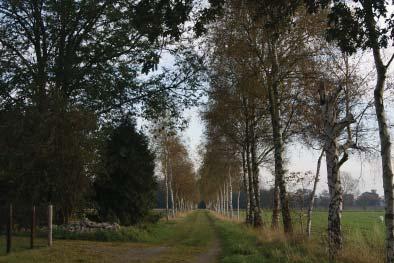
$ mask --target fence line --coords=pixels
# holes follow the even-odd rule
[[[0,233],[3,232],[3,225],[5,230],[6,246],[6,253],[8,254],[12,252],[13,242],[13,237],[15,233],[19,230],[23,229],[23,232],[30,231],[30,249],[33,249],[35,246],[35,239],[37,232],[37,225],[41,226],[45,225],[47,229],[47,235],[48,247],[53,245],[53,205],[48,205],[44,211],[43,207],[38,207],[33,205],[29,208],[10,204],[4,207],[0,207]]]

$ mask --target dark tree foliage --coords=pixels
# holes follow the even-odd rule
[[[183,31],[182,24],[187,20],[192,7],[190,0],[131,1],[119,0],[89,0],[77,1],[73,0],[17,1],[6,0],[0,2],[0,84],[2,97],[0,101],[21,101],[35,105],[42,112],[49,109],[51,101],[56,100],[56,104],[66,108],[70,104],[78,104],[96,112],[107,112],[126,103],[141,102],[143,98],[153,94],[158,96],[162,93],[166,94],[164,90],[152,90],[153,86],[145,86],[135,79],[140,72],[147,73],[156,67],[159,61],[161,49],[175,39],[179,38]]]
[[[262,17],[265,17],[266,22],[264,26],[273,29],[274,31],[280,29],[280,25],[284,23],[289,23],[289,19],[299,7],[303,3],[302,0],[291,0],[293,1],[285,0],[246,0],[242,2],[240,8],[252,8],[255,12],[252,18],[257,20]],[[201,11],[199,18],[195,26],[195,30],[198,36],[206,32],[206,25],[220,17],[223,13],[223,9],[226,5],[228,3],[234,2],[234,0],[209,0],[209,6]]]
[[[198,95],[193,93],[198,81],[195,73],[199,70],[199,61],[188,50],[177,50],[175,71],[164,70],[160,73],[151,74],[157,67],[163,50],[180,39],[192,7],[192,0],[22,0],[0,0],[0,182],[8,190],[0,192],[0,200],[37,204],[51,202],[62,210],[66,221],[89,189],[96,157],[96,133],[102,123],[127,112],[143,112],[145,117],[153,117],[167,108],[176,117],[178,108],[194,102]],[[149,74],[142,79],[141,74]]]
[[[118,221],[124,225],[134,224],[140,222],[154,205],[156,200],[155,196],[156,182],[154,176],[154,155],[150,150],[148,146],[148,140],[146,136],[140,132],[136,132],[136,127],[134,122],[130,120],[124,120],[120,125],[113,130],[106,142],[102,157],[104,166],[103,172],[99,174],[94,183],[97,205],[100,218],[105,221]]]
[[[327,39],[330,41],[336,41],[338,45],[342,50],[351,54],[356,52],[359,48],[364,49],[378,47],[383,48],[388,48],[389,40],[394,38],[394,28],[393,15],[389,15],[388,8],[388,0],[366,0],[362,1],[356,0],[351,1],[333,0],[305,0],[310,12],[317,12],[319,8],[329,8],[328,21],[329,27],[327,30]],[[385,22],[380,26],[375,27],[374,30],[369,30],[368,19],[374,19],[377,18]]]
[[[88,113],[78,108],[71,109],[66,112],[48,114],[44,120],[42,118],[34,107],[23,107],[13,106],[0,111],[0,168],[0,185],[5,188],[0,193],[0,200],[26,205],[47,203],[50,199],[61,211],[61,216],[66,223],[72,211],[83,198],[90,180],[89,167],[92,163],[94,148],[94,142],[91,132],[96,126],[96,119]]]

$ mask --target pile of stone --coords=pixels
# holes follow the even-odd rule
[[[120,229],[120,225],[116,223],[113,224],[109,223],[99,223],[88,220],[90,219],[85,218],[78,222],[68,224],[68,225],[63,226],[59,226],[59,228],[66,230],[64,231],[75,232],[93,232],[101,230],[112,231],[117,231]]]

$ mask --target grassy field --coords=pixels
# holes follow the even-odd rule
[[[56,239],[53,248],[46,247],[44,239],[37,239],[38,248],[33,250],[28,249],[30,240],[26,237],[15,237],[13,241],[13,252],[9,255],[4,255],[5,247],[3,235],[0,241],[0,263],[39,262],[162,262],[214,262],[211,250],[217,240],[221,249],[218,262],[228,263],[245,262],[327,262],[326,241],[327,212],[315,212],[313,220],[313,237],[310,241],[300,234],[304,227],[297,219],[297,214],[294,214],[295,234],[292,238],[287,238],[281,233],[273,232],[268,228],[258,230],[248,227],[241,223],[228,220],[223,218],[219,215],[205,211],[197,211],[169,222],[161,221],[157,224],[137,228],[135,227],[125,228],[119,233],[98,233],[98,234],[62,236],[58,233],[63,238],[73,238],[66,240]],[[378,220],[382,212],[345,212],[343,216],[345,243],[345,250],[338,262],[351,263],[383,262],[384,249],[384,225]],[[267,211],[264,215],[265,222],[270,222],[270,215]],[[93,239],[107,242],[90,241]]]
[[[344,211],[342,217],[342,226],[345,242],[353,242],[361,240],[371,243],[380,247],[384,246],[385,230],[385,225],[380,221],[379,217],[384,215],[384,211]],[[326,211],[317,211],[313,212],[312,223],[312,236],[325,238],[326,236],[328,220]],[[306,230],[306,213],[293,212],[292,215],[294,229],[296,234],[303,234]],[[272,211],[263,211],[263,220],[264,224],[269,226],[271,222]],[[244,220],[245,214],[242,210],[241,213],[241,221]]]
[[[383,211],[379,212],[373,211],[344,211],[342,217],[342,226],[344,238],[344,242],[350,245],[361,246],[367,246],[381,251],[384,246],[385,234],[385,226],[379,219],[379,217],[384,215]],[[312,224],[312,235],[320,240],[326,239],[327,226],[328,222],[327,217],[327,212],[318,211],[313,213]],[[294,226],[296,234],[300,234],[305,232],[306,220],[306,216],[299,213],[293,213]],[[271,212],[264,212],[264,220],[269,224],[271,221]]]
[[[382,228],[383,230],[384,224],[379,220],[379,216],[384,216],[384,212],[368,211],[344,211],[342,217],[342,223],[344,232],[355,230],[353,229],[359,229],[364,231],[368,231],[371,229],[371,225]],[[312,232],[321,232],[327,228],[327,212],[323,211],[318,211],[313,213],[312,221],[314,226]],[[301,218],[303,218],[303,222],[302,226],[305,226],[306,220],[306,215],[299,213],[293,213],[293,219],[296,227],[299,231],[301,228]],[[264,212],[264,218],[266,222],[271,222],[271,212]]]
[[[304,221],[301,228],[300,217],[293,213],[295,235],[291,238],[287,238],[281,233],[271,231],[269,227],[262,229],[253,229],[242,224],[236,223],[227,220],[217,220],[216,224],[219,230],[221,237],[223,250],[221,262],[229,263],[242,262],[248,263],[259,262],[303,262],[307,263],[312,262],[327,262],[327,252],[325,248],[327,247],[326,233],[327,225],[327,212],[315,212],[313,219],[313,230],[312,237],[309,241],[301,232],[306,226]],[[379,217],[384,212],[344,212],[343,219],[344,236],[345,240],[344,251],[337,262],[354,263],[384,262],[384,225],[379,221]],[[264,215],[265,222],[269,224],[271,219],[270,215],[267,211]]]

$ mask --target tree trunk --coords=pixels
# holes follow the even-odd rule
[[[226,188],[225,183],[223,187],[222,197],[223,205],[222,203],[223,207],[223,214],[225,217],[227,213],[226,204]]]
[[[173,172],[172,165],[169,153],[169,151],[168,150],[167,161],[168,159],[169,173],[169,188],[171,200],[172,206],[172,217],[175,218],[175,204],[173,188]]]
[[[172,217],[175,218],[175,205],[174,194],[172,186],[172,180],[170,180],[169,185],[170,194],[172,206],[171,207]]]
[[[255,223],[254,221],[255,217],[254,213],[255,211],[255,198],[254,194],[253,177],[251,165],[250,154],[250,150],[249,146],[247,146],[246,159],[247,168],[248,180],[249,198],[250,206],[249,210],[250,222],[254,227]]]
[[[335,260],[339,252],[342,248],[343,244],[341,226],[342,205],[343,201],[339,170],[338,163],[338,149],[333,145],[326,150],[327,175],[328,187],[329,185],[330,201],[328,215],[328,231],[329,253],[330,260]]]
[[[274,37],[268,46],[269,50],[269,58],[271,66],[271,70],[267,80],[267,87],[263,87],[267,90],[268,95],[271,121],[272,125],[272,132],[274,147],[275,171],[275,182],[278,186],[280,195],[280,202],[282,213],[282,219],[285,233],[289,234],[293,232],[293,226],[289,206],[289,202],[287,194],[285,178],[285,171],[283,161],[284,145],[281,124],[280,101],[278,89],[279,87],[279,64],[277,55],[276,42]]]
[[[221,213],[221,195],[220,190],[219,188],[218,199],[218,212]]]
[[[218,199],[218,212],[221,213],[221,195],[220,190],[219,188]]]
[[[261,211],[260,204],[260,199],[259,178],[259,170],[257,160],[256,147],[256,143],[254,131],[254,127],[251,127],[251,132],[250,130],[251,136],[251,161],[253,178],[254,202],[254,227],[258,227],[262,225]]]
[[[328,232],[329,254],[330,261],[334,261],[343,245],[341,226],[342,202],[343,204],[342,192],[339,169],[340,167],[338,137],[341,130],[338,126],[337,116],[338,110],[337,101],[338,92],[327,92],[324,81],[319,89],[321,106],[324,122],[324,149],[326,157],[327,179],[330,197],[330,201],[328,215]]]
[[[240,190],[238,191],[237,202],[237,220],[240,221]]]
[[[314,205],[316,191],[319,180],[320,171],[322,158],[324,154],[324,150],[323,150],[320,155],[318,159],[316,173],[315,175],[313,189],[310,196],[308,209],[307,216],[307,236],[310,237],[311,235],[312,217],[312,213]]]
[[[243,183],[245,191],[246,206],[245,217],[245,223],[247,224],[251,224],[250,215],[249,210],[250,212],[249,187],[248,177],[246,163],[245,151],[242,151],[242,158],[243,176]]]
[[[176,216],[179,212],[179,199],[176,193],[177,192],[174,192],[174,197],[175,203],[174,210]]]
[[[220,205],[221,209],[220,209],[221,211],[222,216],[224,213],[224,204],[223,191],[221,187],[220,190]]]
[[[216,212],[220,213],[220,195],[218,192],[217,196],[216,211]]]
[[[394,263],[394,199],[393,176],[393,172],[391,156],[391,140],[384,103],[384,91],[387,74],[387,67],[390,65],[384,65],[381,54],[378,35],[377,28],[372,5],[373,1],[364,1],[363,4],[365,11],[365,23],[369,33],[368,37],[372,47],[376,71],[377,73],[377,80],[374,92],[374,101],[377,120],[378,121],[380,141],[383,183],[385,202],[385,214],[386,236],[386,262]]]
[[[280,200],[282,213],[282,217],[284,229],[285,233],[292,233],[293,229],[290,211],[289,206],[289,202],[287,194],[285,178],[285,172],[283,163],[283,159],[284,145],[281,130],[280,117],[279,108],[278,87],[274,82],[273,84],[269,89],[270,112],[273,131],[274,150],[275,162],[275,180],[277,180],[278,185],[280,192]]]
[[[227,182],[225,182],[224,185],[224,204],[225,216],[228,216],[228,189]]]
[[[229,183],[227,180],[226,185],[226,204],[227,212],[227,216],[230,217],[230,190]]]
[[[170,157],[168,141],[167,132],[165,132],[164,135],[164,162],[165,168],[164,166],[165,186],[166,190],[165,188],[166,195],[165,200],[166,204],[166,218],[168,222],[170,214],[169,209],[169,195],[172,190],[170,192],[171,182],[171,178],[168,177],[171,176],[169,169],[171,164],[170,161]]]
[[[233,196],[232,179],[231,172],[230,170],[229,179],[229,198],[230,214],[230,218],[233,218]]]
[[[224,212],[224,202],[223,198],[224,200],[223,195],[223,193],[224,189],[223,191],[221,187],[220,193],[220,197],[221,205],[220,203],[221,209],[221,213],[223,216]]]
[[[165,171],[165,175],[164,173],[165,179],[165,199],[166,215],[166,219],[168,222],[169,218],[169,190],[168,173],[168,166],[167,157],[165,157],[165,166],[166,164]]]
[[[378,81],[374,92],[375,108],[379,127],[379,131],[381,151],[384,193],[385,197],[385,214],[386,236],[386,262],[394,262],[394,200],[393,177],[393,173],[391,155],[391,140],[387,120],[384,104],[384,99],[383,95],[386,77],[386,71],[378,67]]]
[[[224,216],[226,212],[225,201],[225,187],[223,186],[222,190],[221,194],[222,192],[221,200],[222,198],[222,213]]]
[[[279,229],[280,211],[280,197],[279,184],[277,179],[275,175],[275,182],[273,196],[273,205],[272,220],[271,225],[272,229]]]

